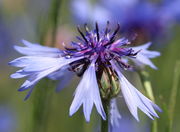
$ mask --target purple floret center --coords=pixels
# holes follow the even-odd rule
[[[76,38],[80,41],[78,42],[72,42],[72,47],[74,48],[66,48],[65,53],[65,55],[72,57],[84,56],[84,59],[71,63],[71,69],[79,75],[83,74],[83,70],[84,72],[92,60],[97,59],[96,63],[97,65],[97,69],[101,67],[101,65],[110,66],[110,60],[116,60],[116,61],[120,66],[121,67],[125,69],[130,68],[130,65],[125,63],[122,58],[123,57],[134,57],[139,52],[134,52],[132,49],[127,47],[129,43],[128,41],[123,41],[123,39],[115,40],[116,35],[119,29],[119,24],[116,30],[112,33],[110,33],[110,29],[108,27],[108,23],[106,29],[100,32],[97,23],[96,24],[96,29],[93,31],[89,31],[89,30],[86,26],[85,29],[86,33],[85,34],[81,31],[79,27],[78,28],[79,34],[80,32],[81,37]]]

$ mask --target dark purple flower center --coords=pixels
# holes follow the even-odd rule
[[[72,48],[68,48],[66,47],[65,46],[66,50],[64,50],[65,56],[75,57],[84,56],[85,58],[81,60],[76,61],[70,64],[71,66],[71,70],[72,70],[77,73],[77,75],[81,76],[84,72],[88,66],[91,61],[96,58],[97,60],[96,62],[97,66],[97,71],[101,71],[99,69],[104,69],[104,67],[110,66],[110,65],[109,61],[113,59],[117,61],[122,68],[130,68],[130,66],[124,62],[122,61],[122,57],[126,56],[130,57],[134,57],[138,53],[136,53],[130,48],[128,48],[129,43],[130,43],[127,39],[123,38],[124,39],[119,39],[115,41],[116,37],[117,34],[120,28],[119,23],[113,34],[109,28],[109,21],[106,26],[105,30],[99,31],[99,28],[97,23],[96,22],[95,30],[91,31],[90,32],[86,24],[85,27],[85,33],[82,32],[79,27],[77,28],[81,36],[76,38],[80,41],[78,42],[71,42]]]

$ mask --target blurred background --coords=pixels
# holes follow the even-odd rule
[[[27,92],[18,92],[17,90],[25,79],[19,79],[15,80],[8,77],[18,69],[8,66],[8,62],[20,56],[13,48],[14,45],[21,45],[21,40],[24,39],[36,43],[43,43],[44,45],[53,46],[61,48],[62,43],[69,44],[78,34],[76,28],[77,24],[83,27],[83,23],[87,23],[90,27],[94,27],[94,22],[98,22],[101,29],[109,20],[114,26],[118,22],[121,26],[121,35],[130,37],[133,41],[133,44],[142,44],[149,41],[153,42],[151,49],[156,50],[161,52],[161,56],[153,60],[153,61],[158,68],[158,70],[153,70],[148,67],[146,69],[150,74],[150,80],[151,80],[156,102],[163,110],[163,112],[159,114],[160,118],[156,119],[158,124],[158,132],[166,132],[169,124],[169,112],[171,109],[171,104],[177,102],[173,111],[173,125],[172,132],[178,132],[180,129],[180,105],[178,101],[180,97],[179,83],[177,87],[177,91],[173,91],[174,83],[179,82],[180,80],[174,81],[177,72],[174,72],[176,63],[180,58],[180,36],[179,38],[180,30],[179,22],[180,18],[179,0],[118,0],[120,1],[112,0],[60,0],[56,4],[56,0],[0,0],[0,132],[31,132],[33,113],[33,103],[37,95],[33,94],[27,101],[23,101],[23,100]],[[66,88],[57,93],[55,89],[57,82],[53,80],[50,91],[52,92],[50,101],[46,101],[48,110],[42,109],[39,114],[46,112],[47,117],[42,120],[47,124],[43,126],[46,132],[87,132],[98,131],[100,121],[94,108],[90,123],[86,123],[84,119],[83,113],[80,109],[74,116],[69,117],[69,108],[73,97],[73,93],[79,81],[79,78],[75,78]],[[119,110],[122,116],[119,127],[113,132],[150,132],[152,121],[141,112],[139,110],[140,118],[140,122],[137,122],[130,114],[123,101],[120,96],[119,101]],[[136,74],[132,76],[136,78],[134,80],[138,87],[139,78]],[[170,101],[172,91],[178,97],[171,101]],[[44,90],[42,86],[38,88],[39,84],[35,90],[43,91]],[[134,35],[138,35],[136,39],[133,38]],[[43,79],[40,83],[47,80]],[[48,96],[44,101],[48,100]],[[55,13],[53,9],[56,9]]]

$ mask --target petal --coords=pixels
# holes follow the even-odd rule
[[[121,115],[120,114],[117,106],[117,102],[115,98],[113,99],[111,99],[110,106],[110,124],[111,128],[118,127],[119,125],[119,120],[121,119]]]
[[[17,67],[24,67],[32,63],[32,59],[33,60],[37,59],[38,62],[39,58],[32,56],[22,56],[24,57],[20,57],[8,63],[9,65]]]
[[[145,50],[147,51],[142,52],[143,55],[148,57],[149,58],[155,58],[161,55],[160,52],[155,51],[151,51]]]
[[[71,116],[78,110],[81,105],[83,105],[83,109],[86,121],[88,122],[90,121],[90,117],[93,106],[94,103],[98,112],[102,117],[105,121],[106,117],[102,104],[101,100],[98,86],[96,77],[95,68],[95,61],[93,61],[85,72],[82,79],[79,84],[76,90],[74,98],[70,108],[70,116]]]
[[[144,50],[148,49],[151,45],[153,43],[150,42],[146,43],[146,44],[134,47],[131,48],[136,52],[140,50]]]
[[[44,56],[53,57],[57,57],[61,56],[62,52],[60,49],[54,48],[49,47],[40,45],[38,44],[33,44],[25,40],[22,40],[23,44],[27,47],[15,46],[13,47],[20,53],[25,55],[36,56]]]
[[[51,68],[47,70],[45,70],[41,72],[34,74],[31,75],[29,79],[25,81],[19,90],[19,91],[23,91],[30,88],[30,87],[34,85],[41,79],[45,77],[49,74],[59,69],[61,67],[57,66],[52,68]]]
[[[26,46],[30,48],[34,48],[34,50],[38,50],[37,49],[44,51],[49,51],[56,52],[60,50],[56,48],[53,48],[45,46],[39,45],[41,44],[33,43],[29,42],[25,40],[22,40],[22,43]]]
[[[137,54],[140,54],[149,58],[154,58],[160,56],[160,52],[155,51],[151,51],[147,50],[151,45],[153,43],[149,42],[145,44],[140,46],[132,47],[132,48],[134,51],[135,52],[141,51]]]
[[[158,117],[158,116],[154,109],[158,110],[159,112],[160,108],[156,106],[158,105],[155,105],[152,101],[147,98],[136,89],[123,75],[117,67],[114,62],[111,62],[111,63],[113,67],[117,73],[119,78],[119,80],[121,87],[122,93],[126,103],[131,113],[135,118],[135,119],[139,121],[137,110],[137,108],[141,109],[144,113],[152,119],[154,118],[151,116],[157,117]]]
[[[18,78],[22,78],[27,76],[31,73],[26,73],[22,71],[24,70],[19,70],[15,72],[15,73],[10,75],[11,78],[17,79]]]
[[[30,78],[27,80],[25,82],[21,87],[20,89],[23,90],[27,89],[38,82],[41,79],[45,77],[54,72],[55,72],[64,66],[74,61],[81,59],[83,57],[80,57],[76,58],[67,59],[63,58],[50,58],[54,60],[52,61],[50,61],[48,65],[45,64],[43,60],[43,59],[35,64],[34,63],[36,62],[32,61],[32,65],[31,63],[28,63],[28,66],[25,67],[25,71],[24,68],[22,72],[23,75],[27,73],[27,74],[29,73]],[[35,66],[36,64],[37,68]],[[45,60],[47,61],[46,58]],[[42,64],[44,63],[44,65]],[[33,69],[30,69],[31,68]]]
[[[147,65],[156,70],[157,70],[157,68],[148,57],[144,56],[140,54],[138,55],[137,55],[135,59],[133,59],[135,62],[138,61],[137,64],[139,61],[142,65],[143,64]]]
[[[18,70],[18,71],[10,76],[13,78],[17,78],[28,77],[28,79],[24,82],[19,90],[19,91],[23,91],[29,89],[31,90],[28,93],[28,94],[25,99],[27,99],[31,93],[34,86],[38,81],[47,76],[56,72],[65,66],[66,66],[70,63],[74,61],[76,61],[85,57],[81,56],[83,57],[79,57],[67,59],[63,57],[59,58],[46,57],[36,56],[23,56],[25,57],[21,57],[14,60],[9,63],[10,65],[18,67],[22,67],[23,69]]]
[[[80,59],[84,57],[80,57],[67,59],[63,57],[59,58],[44,57],[34,56],[23,56],[25,57],[21,57],[14,60],[10,62],[9,61],[9,65],[17,67],[24,67],[23,71],[26,72],[40,71],[43,70],[59,65],[61,67],[68,64],[72,62]]]
[[[28,92],[25,98],[24,99],[25,102],[30,96],[33,90],[33,88],[31,88]]]
[[[135,51],[133,52],[137,52],[140,51],[137,55],[135,59],[133,57],[132,59],[135,63],[139,64],[143,65],[141,64],[149,65],[151,68],[156,69],[158,68],[153,64],[149,58],[154,58],[160,56],[160,52],[155,51],[151,51],[147,50],[151,44],[151,42],[149,42],[141,46],[133,47],[131,48]]]

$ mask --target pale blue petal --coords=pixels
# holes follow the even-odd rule
[[[145,50],[147,51],[142,52],[143,55],[148,57],[149,58],[155,58],[161,55],[160,52],[155,51],[151,51]]]
[[[134,96],[134,92],[131,91],[131,85],[127,84],[127,82],[120,72],[117,72],[119,77],[120,84],[122,93],[126,103],[129,109],[129,110],[131,113],[135,118],[135,119],[139,121],[137,109],[138,107],[137,105],[138,101],[135,95]]]
[[[36,58],[31,60],[31,64],[27,65],[23,70],[25,72],[36,72],[45,70],[51,68],[58,66],[64,65],[64,63],[67,64],[68,59],[62,58],[54,58],[42,57],[38,57]]]
[[[36,72],[40,71],[45,70],[58,65],[60,66],[65,63],[68,63],[69,59],[61,58],[53,58],[47,57],[25,56],[26,57],[21,57],[10,62],[9,64],[13,66],[20,67],[25,67],[21,70],[24,72]]]
[[[137,58],[132,58],[132,59],[135,63],[139,64],[143,65],[141,64],[147,65],[154,69],[158,69],[157,68],[152,62],[150,59],[150,58],[154,58],[160,56],[160,52],[154,51],[152,51],[146,50],[150,47],[151,43],[152,42],[149,42],[141,46],[133,47],[131,48],[135,51],[133,52],[138,52],[137,56],[135,57]]]
[[[20,53],[25,55],[34,56],[42,56],[53,57],[57,57],[61,56],[62,52],[60,49],[54,48],[49,47],[40,45],[38,44],[33,44],[25,40],[22,41],[23,43],[26,47],[16,46],[13,47]]]
[[[146,44],[134,47],[131,48],[136,52],[140,50],[145,50],[149,48],[152,44],[153,43],[150,42],[146,43]]]
[[[21,89],[27,89],[36,83],[41,79],[47,76],[52,73],[57,71],[58,70],[62,67],[72,62],[80,59],[84,57],[80,57],[76,58],[69,59],[61,58],[50,58],[54,60],[50,62],[52,62],[53,63],[49,63],[49,67],[48,68],[46,64],[44,68],[43,64],[42,61],[39,61],[39,64],[37,61],[36,65],[38,66],[37,70],[35,66],[33,69],[29,69],[29,71],[27,68],[27,71],[23,70],[25,73],[31,72],[33,74],[30,74],[30,78],[31,78],[30,80],[26,80],[24,84],[21,87]],[[28,67],[31,68],[31,64],[30,65],[29,63]],[[43,68],[40,68],[39,66],[40,64]],[[35,64],[33,63],[32,63],[33,66]]]
[[[8,63],[9,65],[17,67],[24,67],[32,63],[31,59],[32,60],[38,59],[37,60],[37,61],[40,59],[34,56],[22,56],[24,57],[20,57]]]
[[[34,50],[38,50],[47,51],[48,52],[49,51],[53,52],[57,52],[60,50],[56,48],[53,48],[45,46],[39,45],[41,44],[33,43],[29,42],[25,40],[22,40],[23,44],[28,47],[30,48],[34,48]]]
[[[111,63],[113,67],[117,73],[118,75],[121,88],[122,93],[126,103],[132,115],[139,121],[137,110],[137,108],[141,109],[144,113],[152,119],[153,119],[153,115],[154,117],[158,117],[158,116],[154,109],[159,110],[160,110],[160,108],[142,94],[127,80],[123,75],[115,64],[115,63],[111,61]]]
[[[20,78],[27,77],[28,79],[24,82],[19,90],[20,91],[22,91],[28,89],[32,89],[35,84],[40,80],[45,77],[59,70],[63,67],[74,61],[84,58],[84,57],[69,58],[69,59],[60,56],[62,55],[60,50],[56,48],[51,48],[37,44],[33,44],[27,41],[23,40],[23,44],[27,47],[23,47],[15,46],[15,49],[21,53],[29,56],[20,57],[10,62],[9,61],[9,65],[17,67],[21,67],[22,69],[19,70],[15,73],[10,76],[13,78]],[[28,93],[30,94],[32,91]]]
[[[38,81],[47,76],[57,71],[63,67],[74,61],[76,61],[85,57],[80,57],[67,59],[62,57],[60,58],[55,58],[35,56],[24,56],[26,57],[21,57],[9,63],[10,65],[18,67],[24,67],[24,68],[19,70],[15,73],[10,76],[13,78],[17,78],[28,77],[28,79],[24,82],[19,90],[19,91],[23,91],[27,89],[34,89],[33,88],[33,87]],[[28,97],[32,91],[33,90],[31,90],[27,96],[26,98],[28,98]]]
[[[61,67],[57,66],[52,68],[51,68],[47,70],[40,72],[36,74],[31,75],[31,79],[32,77],[33,79],[26,80],[23,84],[20,89],[22,90],[20,91],[28,89],[33,85],[34,85],[41,79],[45,77],[49,74],[59,69]]]
[[[31,88],[28,92],[24,99],[25,102],[30,96],[33,90],[33,88]]]
[[[147,106],[151,114],[156,117],[159,117],[155,111],[154,109],[155,109],[160,112],[162,111],[160,108],[149,99],[146,97],[140,92],[136,89],[134,89],[141,100],[144,104],[145,105]]]
[[[86,120],[88,122],[90,121],[90,117],[93,106],[94,103],[98,112],[102,117],[105,121],[106,117],[102,104],[101,100],[98,86],[96,77],[95,68],[95,62],[93,61],[85,72],[82,79],[79,84],[76,90],[74,98],[70,108],[70,116],[71,116],[78,110],[81,105],[83,105],[83,109]]]
[[[68,59],[62,57],[60,58],[43,57],[37,56],[23,56],[25,57],[21,57],[14,60],[10,62],[9,61],[9,65],[17,67],[24,67],[23,71],[26,72],[40,71],[43,70],[59,65],[61,67],[66,65],[70,63],[79,59],[83,58],[84,57],[80,57]]]
[[[19,70],[14,73],[10,75],[10,77],[16,79],[25,77],[29,75],[31,73],[26,73],[22,71],[24,70]]]
[[[119,125],[119,120],[121,119],[121,115],[120,114],[117,106],[117,102],[115,98],[113,99],[111,99],[110,106],[110,127],[112,128],[120,126]]]
[[[137,64],[139,62],[143,64],[147,65],[156,70],[157,70],[157,67],[153,64],[151,60],[145,56],[144,56],[140,54],[135,57],[137,58],[132,60],[137,61],[138,61]]]
[[[137,54],[141,54],[149,58],[154,58],[160,56],[160,52],[156,51],[151,51],[147,50],[151,45],[153,43],[149,42],[145,44],[140,46],[132,47],[132,48],[134,51],[135,52],[141,51]]]

